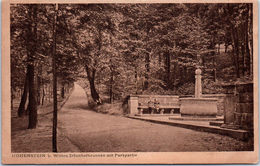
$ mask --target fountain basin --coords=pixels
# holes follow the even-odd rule
[[[216,117],[217,113],[217,103],[218,99],[216,98],[181,98],[180,101],[180,110],[181,116],[190,116],[207,117]]]

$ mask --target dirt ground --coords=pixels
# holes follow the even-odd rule
[[[15,101],[14,104],[14,108],[12,112],[11,127],[11,151],[19,153],[20,152],[52,152],[52,110],[53,108],[51,103],[48,104],[43,106],[38,107],[38,121],[37,128],[35,129],[27,129],[28,125],[28,117],[17,117],[17,112],[19,101]],[[75,148],[64,136],[60,136],[61,131],[60,133],[59,129],[58,129],[57,144],[64,144],[70,145],[63,148],[65,149],[68,148],[67,150],[75,149]],[[60,107],[65,101],[59,103]]]
[[[247,142],[239,141],[233,138],[216,134],[196,131],[172,126],[157,124],[131,119],[121,116],[116,116],[98,113],[89,110],[87,103],[87,99],[83,90],[80,86],[75,86],[75,89],[70,98],[61,111],[59,117],[59,125],[63,134],[73,145],[77,147],[80,152],[155,152],[160,151],[166,152],[189,151],[229,151],[248,150],[252,150],[252,142]],[[63,152],[68,152],[68,151],[62,148],[67,146],[64,144],[59,144],[59,150]],[[72,149],[70,152],[74,152]]]
[[[216,134],[191,130],[177,127],[158,124],[131,119],[121,116],[110,115],[94,112],[89,109],[86,95],[84,91],[80,86],[76,85],[70,97],[66,103],[58,113],[58,152],[169,152],[192,151],[244,151],[253,150],[253,145],[252,141],[245,142],[234,139],[230,137]],[[52,148],[52,106],[48,105],[43,107],[39,108],[39,120],[37,128],[30,130],[26,129],[28,124],[26,118],[19,118],[14,115],[12,118],[12,139],[11,143],[12,147],[12,152],[51,152]]]

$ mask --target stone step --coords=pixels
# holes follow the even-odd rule
[[[211,126],[219,126],[219,127],[224,124],[224,121],[210,121],[209,124]]]
[[[220,126],[222,127],[221,128],[231,129],[236,130],[240,129],[240,126],[239,125],[229,124],[224,124]]]
[[[180,116],[180,114],[178,113],[175,113],[171,114],[135,114],[135,116],[144,117],[148,117],[161,116],[170,116],[168,117],[176,116]]]
[[[190,121],[224,121],[224,117],[222,116],[220,117],[213,118],[205,117],[169,117],[169,120],[175,120]]]
[[[248,131],[240,129],[234,128],[229,128],[225,127],[225,128],[217,126],[210,126],[209,123],[202,122],[196,121],[188,121],[168,120],[167,118],[163,119],[157,118],[156,120],[156,117],[144,117],[132,116],[128,116],[129,118],[141,120],[156,123],[161,124],[168,125],[185,128],[191,129],[199,131],[209,132],[224,135],[229,136],[239,140],[247,141],[250,136],[250,134]]]

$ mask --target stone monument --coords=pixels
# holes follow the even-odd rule
[[[201,82],[201,72],[202,74],[201,69],[196,69],[195,72],[195,98],[201,98],[202,91]]]
[[[188,116],[207,117],[216,117],[217,113],[217,103],[218,99],[214,98],[201,98],[202,94],[201,74],[201,69],[196,69],[195,74],[195,97],[193,98],[181,98],[180,101],[180,110],[181,116]]]

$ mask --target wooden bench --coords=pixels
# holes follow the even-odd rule
[[[164,114],[165,113],[165,109],[170,109],[170,114],[172,114],[174,113],[174,109],[180,109],[179,96],[161,95],[138,95],[138,105],[137,110],[138,108],[138,114],[143,114],[145,109],[147,109],[151,111],[151,114],[154,114],[155,112],[160,114]]]

